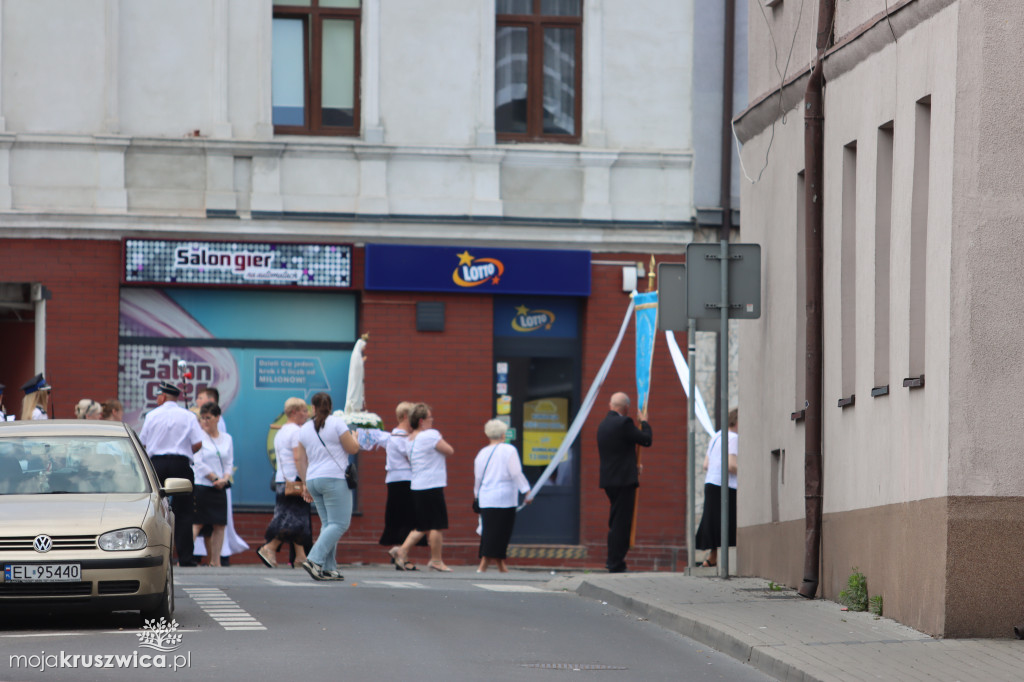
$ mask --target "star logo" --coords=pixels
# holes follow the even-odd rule
[[[457,255],[459,259],[459,266],[466,265],[471,265],[473,262],[473,257],[469,254],[468,249],[462,253]]]
[[[529,314],[529,308],[524,305],[516,307],[517,315],[522,315],[524,316]]]

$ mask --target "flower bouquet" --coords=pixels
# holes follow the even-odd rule
[[[343,419],[350,430],[354,432],[361,449],[366,450],[384,446],[391,435],[383,429],[384,423],[376,413],[362,411],[354,412],[347,412],[339,410],[334,412],[334,415]]]

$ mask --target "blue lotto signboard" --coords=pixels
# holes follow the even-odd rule
[[[588,296],[591,290],[590,253],[586,251],[516,249],[368,244],[366,248],[365,271],[365,290],[421,291],[463,293]]]

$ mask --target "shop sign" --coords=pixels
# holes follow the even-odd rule
[[[565,437],[568,427],[568,399],[552,397],[525,402],[523,410],[523,464],[529,466],[545,466],[552,460]]]
[[[366,248],[365,289],[370,290],[456,292],[494,294],[528,294],[590,296],[590,252],[583,251],[546,250],[368,244]]]
[[[194,284],[213,285],[285,286],[346,288],[351,286],[351,245],[235,242],[214,242],[128,239],[124,241],[124,283]]]
[[[494,334],[501,337],[558,338],[576,338],[578,329],[578,312],[577,299],[552,297],[522,297],[511,296],[495,299]]]

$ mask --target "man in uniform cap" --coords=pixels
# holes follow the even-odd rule
[[[161,382],[157,399],[157,407],[148,413],[139,435],[141,441],[151,459],[161,484],[169,477],[184,478],[194,483],[194,473],[192,467],[192,455],[201,448],[202,432],[198,422],[192,413],[178,404],[177,399],[181,392],[179,388],[168,382]],[[194,512],[194,494],[182,494],[171,497],[171,507],[175,515],[174,542],[177,548],[179,566],[194,566],[192,524]]]
[[[44,420],[49,418],[47,412],[49,392],[52,388],[45,380],[41,372],[21,386],[25,394],[23,401],[22,420]]]

